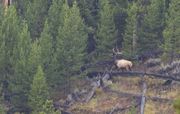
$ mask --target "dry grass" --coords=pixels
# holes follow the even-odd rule
[[[110,111],[115,105],[116,107],[117,103],[119,108],[124,108],[129,106],[133,104],[133,100],[126,96],[120,97],[115,94],[111,93],[106,93],[101,89],[97,89],[95,93],[96,93],[94,97],[87,103],[78,103],[71,108],[71,111],[73,111],[73,114],[105,114],[105,113]],[[159,86],[163,84],[164,81],[163,80],[159,80],[147,77],[146,76],[145,80],[147,83],[148,88],[147,91],[146,95],[149,96],[156,96],[164,98],[172,99],[173,100],[179,96],[180,94],[180,84],[176,83],[173,83],[171,88],[173,89],[169,90],[166,90],[166,93],[161,92],[161,94],[160,95],[157,91]],[[127,78],[121,77],[117,77],[113,79],[113,85],[112,83],[109,87],[113,90],[114,90],[127,93],[140,94],[141,92],[141,79],[137,77],[136,78],[132,78],[128,77]],[[173,106],[173,104],[163,103],[149,100],[146,102],[145,109],[145,114],[175,114]],[[129,110],[124,110],[126,111],[117,112],[114,114],[134,114]],[[135,109],[135,111],[138,110],[140,109]]]

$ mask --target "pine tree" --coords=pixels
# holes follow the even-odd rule
[[[31,38],[35,39],[39,37],[41,32],[42,32],[44,23],[45,22],[45,18],[47,14],[49,4],[49,0],[33,0],[29,1],[29,2],[27,6],[27,10],[25,14],[25,17],[28,23],[29,29],[31,34]]]
[[[142,26],[141,36],[138,41],[139,45],[139,52],[144,52],[146,51],[151,52],[156,51],[160,49],[160,46],[163,40],[162,32],[164,27],[165,13],[165,1],[163,0],[151,0],[150,5],[147,6],[147,13],[144,18],[144,22],[143,22]]]
[[[49,27],[49,31],[51,36],[52,36],[53,40],[53,50],[56,50],[57,46],[56,47],[58,33],[58,29],[61,25],[62,27],[62,19],[61,15],[62,11],[60,10],[62,10],[62,6],[64,2],[62,1],[64,0],[52,0],[52,5],[50,7],[48,12],[47,23]]]
[[[85,51],[87,40],[87,35],[83,21],[80,15],[79,9],[76,2],[74,2],[73,6],[70,8],[66,2],[63,6],[62,12],[64,12],[63,15],[63,26],[59,28],[58,40],[57,57],[59,65],[59,70],[60,70],[62,74],[70,76],[73,72],[78,71],[83,63],[83,62],[85,55]]]
[[[117,29],[118,33],[117,31],[117,39],[116,43],[118,47],[118,48],[122,48],[123,36],[123,35],[125,31],[126,24],[127,14],[128,4],[128,0],[112,0],[110,1],[113,6],[115,10],[114,13],[115,11],[114,17],[115,25]]]
[[[85,22],[88,26],[95,27],[97,26],[96,17],[97,19],[97,11],[98,11],[96,7],[97,7],[96,4],[96,0],[77,0],[79,8],[80,8],[80,12]]]
[[[166,25],[165,29],[163,33],[164,37],[164,42],[163,49],[164,51],[163,58],[165,62],[172,62],[175,57],[175,56],[180,54],[180,37],[179,39],[180,33],[180,6],[179,8],[180,1],[178,0],[172,0],[169,7],[166,19]]]
[[[44,76],[44,73],[41,66],[38,66],[36,74],[34,76],[33,81],[31,87],[31,89],[29,95],[29,105],[32,109],[33,110],[33,114],[37,114],[42,111],[43,111],[43,106],[45,103],[47,99],[48,101],[49,96],[48,87],[46,83],[46,80]]]
[[[14,96],[11,98],[12,102],[15,106],[26,106],[27,101],[27,97],[26,95],[29,90],[32,78],[29,76],[28,71],[27,60],[29,55],[30,49],[30,44],[31,42],[30,37],[30,33],[29,33],[27,24],[24,22],[22,25],[22,29],[19,35],[19,38],[17,39],[17,43],[15,47],[14,54],[13,53],[14,57],[15,63],[13,70],[14,68],[14,75],[10,80],[10,88],[12,93],[16,93],[20,94],[18,96]]]
[[[3,92],[6,92],[6,94],[10,92],[8,85],[8,84],[13,76],[14,76],[14,68],[16,61],[15,55],[14,54],[14,50],[16,50],[16,48],[15,48],[17,44],[19,36],[19,30],[21,29],[19,24],[19,20],[17,16],[16,9],[12,6],[11,6],[6,9],[6,12],[2,10],[3,11],[2,16],[3,17],[0,17],[0,37],[0,72],[1,73],[0,80],[1,82],[5,82],[7,83],[2,83],[4,88],[3,87]]]
[[[3,15],[4,15],[2,21],[0,29],[1,33],[0,37],[1,43],[1,47],[3,52],[4,50],[4,55],[3,59],[4,57],[3,64],[4,62],[3,66],[5,70],[6,68],[6,71],[3,72],[6,72],[7,74],[11,73],[12,67],[13,66],[15,61],[13,57],[14,57],[14,50],[16,49],[15,47],[17,43],[17,39],[19,38],[19,29],[20,31],[19,18],[18,20],[16,9],[12,6],[10,6]],[[7,71],[8,68],[9,71]]]
[[[37,41],[34,41],[31,45],[30,53],[28,58],[27,61],[27,65],[28,63],[27,67],[29,75],[29,76],[33,76],[36,72],[36,70],[38,66],[38,65],[42,65],[41,52],[41,48],[39,44],[39,40],[35,40]]]
[[[17,0],[13,0],[13,5],[14,3],[17,10],[18,15],[24,18],[25,16],[25,12],[26,14],[28,3],[31,1]]]
[[[41,59],[43,66],[43,70],[44,68],[45,75],[48,81],[47,83],[51,85],[54,85],[55,80],[56,82],[55,76],[56,78],[56,66],[58,63],[54,61],[55,57],[54,54],[55,56],[55,52],[53,48],[53,39],[51,35],[49,26],[47,21],[46,20],[43,31],[41,34],[40,41],[39,39],[41,50],[41,55],[42,61]]]
[[[126,20],[126,26],[123,41],[124,39],[123,46],[123,53],[127,56],[131,56],[135,54],[136,54],[137,50],[137,44],[138,36],[138,32],[137,34],[138,30],[137,28],[138,26],[138,16],[137,18],[138,14],[138,4],[134,2],[130,4],[129,5],[128,12],[128,16]]]
[[[117,33],[115,28],[114,17],[114,11],[113,7],[109,4],[109,0],[100,0],[100,14],[99,14],[100,16],[98,28],[97,33],[97,56],[102,59],[104,58],[102,57],[107,58],[109,54],[112,50],[113,46],[114,45],[116,41],[115,40],[117,36]]]
[[[49,27],[47,22],[46,20],[44,27],[42,34],[41,32],[40,41],[39,39],[41,50],[41,54],[43,66],[44,69],[48,69],[50,63],[52,58],[53,51],[52,42],[53,40],[50,33]]]

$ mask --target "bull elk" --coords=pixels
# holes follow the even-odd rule
[[[132,70],[133,63],[131,61],[123,59],[117,59],[117,55],[122,55],[122,52],[121,52],[116,48],[117,51],[115,51],[114,47],[113,50],[113,54],[114,64],[117,69],[121,69],[123,72],[123,70],[130,71]]]

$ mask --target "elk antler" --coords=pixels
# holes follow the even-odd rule
[[[114,48],[112,49],[114,54],[118,55],[122,55],[122,52],[119,51],[119,48],[118,50],[116,46],[116,50],[117,50],[116,52]]]

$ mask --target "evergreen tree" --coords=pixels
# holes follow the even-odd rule
[[[97,20],[97,11],[98,13],[96,2],[98,1],[94,0],[77,0],[79,8],[80,8],[80,12],[85,22],[88,26],[96,27],[97,25],[96,18]]]
[[[164,52],[163,57],[164,61],[168,62],[172,62],[176,55],[180,54],[180,37],[179,39],[180,35],[180,6],[179,8],[180,1],[178,0],[172,0],[169,6],[169,7],[166,19],[166,26],[164,31],[163,33],[165,42],[164,40],[164,43],[163,48]]]
[[[56,111],[55,110],[53,106],[53,101],[51,100],[47,100],[43,106],[43,111],[38,114],[62,114],[60,112]]]
[[[1,48],[2,50],[0,51],[4,52],[3,67],[5,71],[4,70],[4,74],[6,74],[13,73],[11,72],[15,61],[13,57],[14,57],[14,50],[16,49],[15,47],[17,43],[17,39],[19,38],[19,32],[20,28],[19,24],[19,20],[17,16],[16,9],[12,6],[10,6],[3,15],[4,15],[2,21],[0,29],[1,33],[0,37],[1,43]]]
[[[14,54],[13,53],[14,57],[15,63],[13,70],[14,68],[14,75],[10,80],[10,88],[12,93],[18,93],[18,96],[13,96],[11,100],[12,100],[12,103],[16,106],[26,106],[27,101],[27,97],[26,95],[29,90],[32,78],[29,77],[32,77],[28,75],[28,71],[27,60],[29,55],[30,49],[30,42],[31,44],[30,38],[30,34],[28,30],[27,24],[25,23],[22,24],[22,29],[19,35],[19,38],[17,39],[17,43],[15,47]]]
[[[114,12],[115,12],[114,18],[115,22],[115,26],[116,26],[118,32],[117,33],[117,40],[116,45],[117,43],[118,48],[122,48],[123,37],[124,31],[125,33],[126,22],[127,16],[128,0],[112,0],[110,1],[113,6],[115,10]]]
[[[19,20],[17,16],[16,10],[13,6],[11,6],[6,9],[7,10],[0,13],[2,13],[2,17],[0,17],[0,37],[0,72],[1,73],[0,80],[3,85],[3,93],[9,94],[9,89],[8,87],[11,77],[15,76],[14,75],[14,68],[16,60],[15,59],[17,58],[14,58],[14,50],[16,50],[16,46],[18,41],[19,35],[20,26],[19,24]]]
[[[46,20],[43,31],[41,34],[40,41],[41,52],[41,56],[42,60],[41,59],[43,66],[43,70],[44,68],[45,75],[48,81],[47,83],[51,85],[54,85],[56,74],[56,66],[58,63],[54,61],[55,57],[54,55],[55,53],[53,47],[53,39],[51,35],[49,26]]]
[[[83,62],[85,55],[85,51],[87,39],[87,35],[83,21],[80,15],[79,9],[76,2],[74,2],[73,6],[70,8],[66,2],[63,6],[62,12],[64,12],[63,15],[63,26],[59,28],[58,41],[57,55],[57,59],[59,64],[59,72],[60,70],[63,75],[68,75],[68,76],[72,75],[72,73],[79,70],[83,63]]]
[[[50,32],[49,27],[47,22],[46,20],[45,25],[43,31],[41,34],[40,41],[39,39],[40,43],[41,51],[41,55],[43,66],[44,69],[48,69],[49,65],[51,61],[53,52],[52,43],[53,40],[50,34]]]
[[[100,0],[100,14],[99,14],[100,16],[98,28],[97,33],[97,56],[101,58],[102,60],[103,58],[101,57],[107,58],[109,54],[112,50],[114,43],[115,45],[115,40],[117,36],[117,33],[115,28],[114,17],[114,11],[113,7],[109,4],[109,0]]]
[[[25,12],[26,14],[28,3],[31,1],[29,0],[28,1],[26,0],[27,1],[21,0],[15,0],[14,2],[13,0],[13,5],[14,3],[17,10],[18,15],[24,18],[25,16]]]
[[[41,112],[42,110],[43,112],[43,106],[45,103],[47,99],[48,101],[49,96],[48,87],[46,83],[46,79],[45,79],[43,71],[41,66],[38,66],[36,74],[34,76],[33,81],[31,87],[31,89],[29,95],[29,105],[32,109],[33,110],[33,114],[37,114]]]
[[[162,32],[164,27],[165,13],[165,0],[151,0],[150,4],[151,5],[147,6],[147,13],[144,18],[144,22],[143,22],[142,26],[141,36],[138,41],[139,45],[138,44],[139,52],[141,52],[141,53],[146,51],[151,52],[159,50],[161,44],[163,40]]]
[[[137,34],[138,30],[137,28],[138,26],[138,21],[137,23],[138,19],[138,4],[134,2],[130,4],[129,3],[129,7],[127,11],[128,12],[128,16],[126,20],[126,26],[123,41],[124,39],[123,46],[123,52],[126,56],[130,56],[134,55],[137,51],[137,47],[138,33]]]
[[[45,18],[47,14],[49,4],[49,0],[33,0],[29,1],[29,2],[27,6],[27,10],[25,16],[26,19],[28,23],[29,28],[31,35],[32,38],[35,39],[39,37],[41,32],[42,32],[44,23],[45,22]]]
[[[47,23],[49,27],[48,26],[51,37],[52,35],[53,41],[53,47],[54,49],[52,50],[56,50],[57,46],[56,45],[57,41],[58,29],[61,25],[62,27],[62,19],[61,15],[62,11],[61,13],[63,2],[64,4],[63,0],[53,0],[48,12]]]
[[[36,70],[38,66],[38,65],[42,65],[41,52],[41,48],[39,44],[39,40],[35,40],[37,41],[34,41],[31,45],[30,53],[28,58],[27,61],[27,65],[28,63],[27,67],[29,76],[33,76],[36,72]]]

